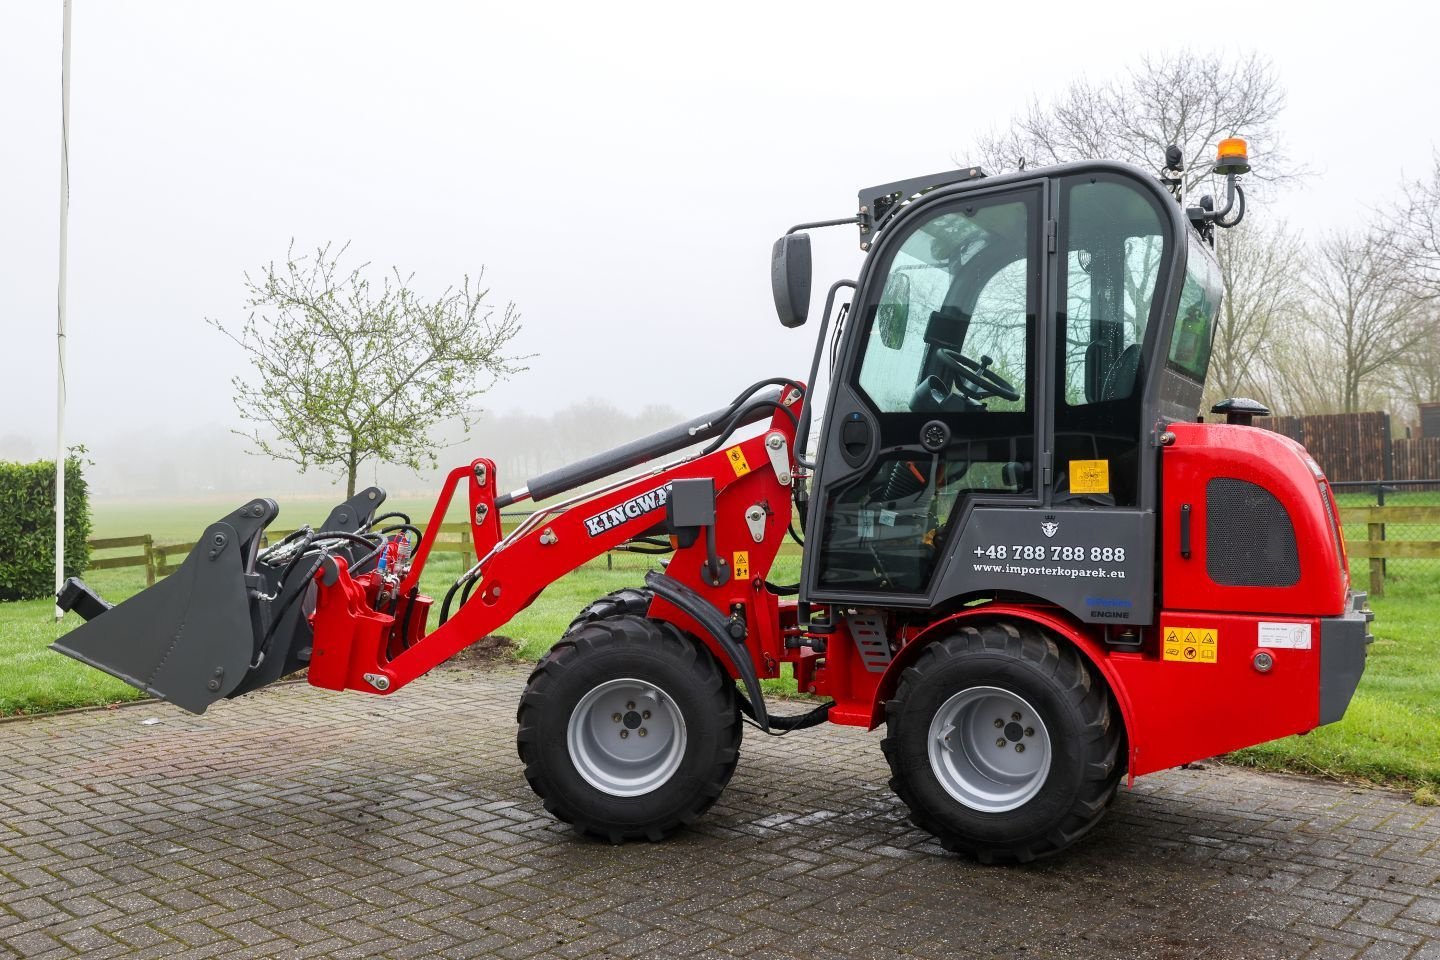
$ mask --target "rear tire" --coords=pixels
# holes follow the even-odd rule
[[[599,620],[613,618],[626,615],[640,617],[645,617],[654,597],[649,590],[637,588],[624,588],[594,600],[580,611],[565,630],[565,637],[581,626]]]
[[[913,823],[936,836],[947,850],[970,855],[983,862],[1027,862],[1059,852],[1077,841],[1097,824],[1115,796],[1123,767],[1123,733],[1106,686],[1074,647],[1032,624],[1021,621],[996,621],[964,626],[927,647],[903,676],[894,699],[886,704],[887,734],[882,746],[892,771],[891,786],[910,809]]]
[[[699,817],[719,796],[736,768],[742,731],[735,686],[707,650],[670,624],[628,614],[586,618],[592,604],[534,670],[519,704],[517,745],[529,783],[549,812],[584,833],[613,843],[641,839],[657,841]]]

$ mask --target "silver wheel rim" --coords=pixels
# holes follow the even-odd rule
[[[652,792],[672,778],[683,760],[687,737],[684,719],[674,701],[657,685],[636,679],[622,678],[603,683],[589,691],[573,709],[568,723],[567,745],[574,768],[593,787],[611,796],[632,797]]]
[[[1044,722],[1030,704],[1015,693],[991,685],[967,688],[950,697],[935,713],[929,731],[928,755],[933,773],[950,796],[968,808],[987,813],[1000,813],[1016,809],[1032,799],[1046,782],[1051,764],[1051,743]]]

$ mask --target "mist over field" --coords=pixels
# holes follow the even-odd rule
[[[314,469],[302,473],[292,464],[253,454],[248,441],[221,423],[182,427],[136,428],[111,434],[86,444],[87,478],[96,499],[238,497],[333,494],[343,500],[344,477]],[[437,431],[437,468],[419,473],[371,461],[364,465],[360,479],[365,484],[379,484],[392,495],[435,496],[447,471],[482,456],[495,460],[503,489],[519,488],[531,476],[646,435],[721,406],[729,397],[718,397],[702,409],[684,410],[651,404],[631,413],[606,400],[589,399],[552,414],[484,413],[466,438],[452,423]],[[28,461],[47,458],[47,451],[33,439],[18,434],[0,434],[0,460]]]

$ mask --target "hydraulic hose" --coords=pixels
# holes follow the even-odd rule
[[[793,423],[798,425],[796,415],[778,401],[766,398],[757,398],[731,415],[719,436],[702,450],[701,455],[707,455],[721,448],[739,427],[762,418],[754,415],[757,411],[772,408],[784,413]]]

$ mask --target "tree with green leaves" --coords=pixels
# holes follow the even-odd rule
[[[296,256],[292,242],[284,262],[266,264],[257,276],[245,273],[247,319],[236,329],[212,319],[208,321],[247,352],[255,375],[233,378],[235,404],[250,429],[235,432],[250,439],[259,453],[297,464],[302,472],[312,467],[344,476],[351,497],[361,465],[371,459],[417,470],[438,464],[430,430],[441,422],[454,419],[467,431],[478,411],[471,403],[499,381],[523,370],[524,357],[510,354],[510,343],[521,330],[519,313],[512,302],[499,309],[489,304],[482,271],[430,300],[412,289],[413,276],[392,268],[376,286],[368,277],[369,263],[346,269],[340,265],[349,244],[334,252],[328,243],[310,255]]]

